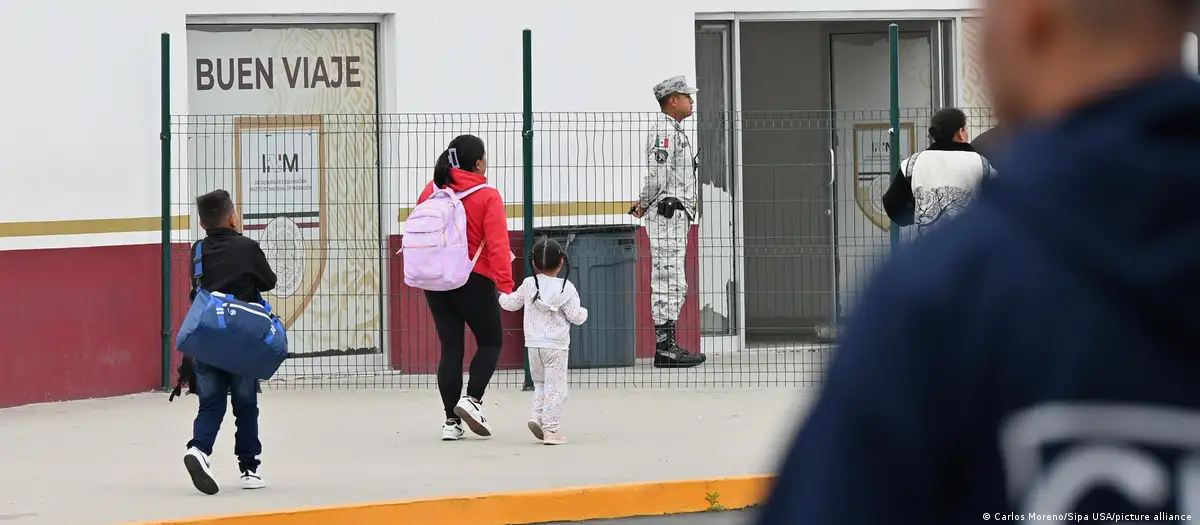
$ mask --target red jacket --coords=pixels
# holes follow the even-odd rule
[[[486,244],[474,268],[474,272],[491,279],[499,291],[505,293],[512,293],[514,285],[512,273],[512,255],[505,207],[501,196],[497,190],[485,187],[462,200],[467,219],[467,236],[469,253],[474,256],[482,240],[486,239]],[[480,175],[458,169],[452,169],[451,176],[455,182],[449,186],[458,193],[486,183],[487,179]],[[417,204],[424,202],[434,192],[434,185],[431,181],[420,194]]]

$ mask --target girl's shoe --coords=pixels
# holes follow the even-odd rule
[[[567,444],[568,440],[565,436],[560,433],[555,431],[556,432],[545,432],[543,443],[545,445],[562,445]]]
[[[528,421],[528,427],[531,432],[535,437],[538,441],[544,440],[545,436],[541,424],[537,421],[532,419]]]

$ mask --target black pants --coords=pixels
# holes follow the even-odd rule
[[[497,367],[503,339],[500,308],[495,283],[482,275],[472,273],[467,283],[459,289],[443,292],[425,291],[427,302],[435,323],[442,349],[437,373],[438,385],[447,418],[457,418],[453,411],[462,394],[462,372],[465,353],[465,327],[469,327],[476,338],[478,349],[470,364],[467,395],[481,400],[488,384]]]

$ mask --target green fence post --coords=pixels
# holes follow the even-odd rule
[[[170,37],[168,33],[162,33],[160,38],[161,80],[161,121],[160,126],[161,168],[161,250],[162,264],[161,275],[162,281],[161,358],[162,362],[161,385],[164,390],[170,389],[170,382],[172,340],[171,336],[172,326],[170,297],[171,293],[171,238],[172,224],[170,199],[171,195],[171,122],[170,89]]]
[[[890,164],[889,177],[893,176],[900,168],[900,121],[898,68],[899,70],[899,25],[894,23],[889,26],[890,80]],[[893,221],[890,225],[890,236],[891,246],[893,250],[900,245],[900,228]]]
[[[532,75],[531,30],[525,29],[523,33],[523,131],[522,135],[523,151],[523,250],[527,253],[532,249],[534,236],[533,151]],[[530,391],[534,389],[528,356],[527,348],[524,357],[524,381],[523,390]],[[525,260],[524,269],[524,276],[534,275],[527,256],[522,258]]]

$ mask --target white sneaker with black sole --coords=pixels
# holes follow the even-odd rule
[[[462,439],[465,435],[461,422],[456,420],[448,419],[444,424],[442,428],[442,441],[456,441]]]
[[[487,437],[492,436],[492,429],[486,418],[482,404],[475,401],[468,396],[464,396],[455,407],[454,411],[469,428],[476,434],[480,436]]]
[[[185,454],[184,458],[184,463],[194,485],[199,491],[207,495],[216,495],[219,491],[219,487],[213,476],[208,456],[195,447],[191,447]]]
[[[265,487],[265,483],[261,476],[255,471],[244,471],[241,475],[242,488],[247,490],[260,489]]]

